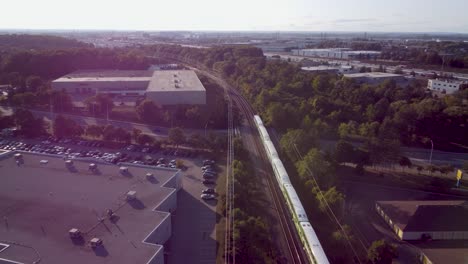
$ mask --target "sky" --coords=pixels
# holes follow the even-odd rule
[[[377,32],[451,32],[468,33],[468,0],[323,0],[162,0],[50,0],[0,0],[2,12],[0,19],[0,29],[99,29],[122,30],[202,30],[225,31],[354,31]]]

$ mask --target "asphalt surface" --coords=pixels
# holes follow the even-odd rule
[[[182,188],[179,192],[177,198],[177,209],[175,213],[172,217],[173,231],[172,236],[167,246],[168,253],[167,264],[183,264],[187,263],[200,264],[212,264],[216,262],[216,250],[217,246],[215,225],[217,216],[216,209],[217,200],[204,201],[200,197],[203,189],[210,188],[214,188],[214,186],[206,186],[202,184],[202,173],[201,168],[202,164],[201,160],[190,161],[184,160],[187,170],[183,173]]]
[[[450,164],[456,167],[462,167],[464,162],[468,161],[468,153],[446,152],[445,151],[433,150],[432,157],[432,163],[434,164],[443,165]],[[417,148],[401,147],[401,154],[408,157],[414,163],[429,164],[430,160],[431,153],[431,149]],[[333,150],[337,141],[331,140],[320,140],[321,148],[329,150]],[[353,143],[353,145],[358,146],[363,145],[358,143]]]

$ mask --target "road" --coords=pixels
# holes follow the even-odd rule
[[[134,129],[138,129],[142,131],[142,133],[154,136],[158,138],[168,138],[168,132],[170,128],[139,123],[109,119],[94,117],[85,116],[70,114],[65,114],[61,113],[62,116],[69,118],[73,120],[78,124],[83,126],[88,125],[104,125],[108,124],[112,125],[116,127],[120,127],[128,131],[132,131]],[[29,109],[33,114],[37,118],[43,118],[47,121],[54,119],[57,114],[46,111],[35,110]],[[0,110],[3,115],[13,115],[14,107],[4,106],[0,106]],[[188,135],[197,133],[203,135],[206,131],[203,129],[184,129],[185,134]],[[225,134],[227,130],[211,130],[210,128],[209,132],[221,133]]]
[[[464,162],[468,161],[468,153],[449,152],[434,150],[432,154],[432,164],[443,165],[450,164],[456,167],[462,167]],[[401,147],[401,154],[408,157],[413,163],[420,164],[429,164],[431,149],[408,147]],[[320,140],[320,144],[322,148],[330,151],[333,150],[335,145],[337,141],[333,140]],[[362,146],[362,144],[354,142],[353,145],[356,146]]]

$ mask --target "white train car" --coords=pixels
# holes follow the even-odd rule
[[[303,233],[300,237],[304,244],[305,244],[305,248],[310,259],[311,263],[324,264],[328,264],[329,262],[324,251],[316,234],[313,228],[309,222],[301,222],[300,224]]]
[[[275,147],[274,148],[274,144],[270,141],[264,141],[264,144],[268,154],[269,158],[270,161],[276,158],[277,159],[279,159],[279,157]]]
[[[294,188],[291,184],[284,184],[284,189],[286,193],[288,202],[290,207],[294,213],[294,217],[296,217],[297,221],[300,222],[307,222],[309,221],[307,215],[297,194]]]
[[[277,158],[272,160],[272,165],[276,178],[279,183],[282,190],[283,190],[284,183],[285,184],[291,184],[290,178],[289,177],[280,159]]]
[[[267,153],[270,162],[279,185],[286,200],[289,208],[294,219],[293,219],[302,243],[305,249],[311,263],[318,264],[329,264],[329,262],[318,239],[314,230],[309,222],[307,215],[297,194],[292,184],[285,168],[283,164],[279,158],[278,154],[260,117],[255,114],[254,119],[262,139],[263,145]]]
[[[254,120],[258,127],[259,125],[263,126],[263,122],[259,116],[257,115],[255,115],[254,118]]]
[[[259,125],[258,127],[260,132],[260,134],[263,140],[266,141],[271,141],[271,140],[268,133],[266,129],[263,125]]]

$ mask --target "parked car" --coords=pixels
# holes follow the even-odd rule
[[[203,184],[208,185],[215,184],[215,181],[210,179],[206,179],[202,181]]]
[[[215,195],[211,194],[202,194],[201,197],[203,200],[211,200],[216,198]]]
[[[215,190],[211,188],[206,189],[202,190],[202,193],[205,194],[215,194]]]

